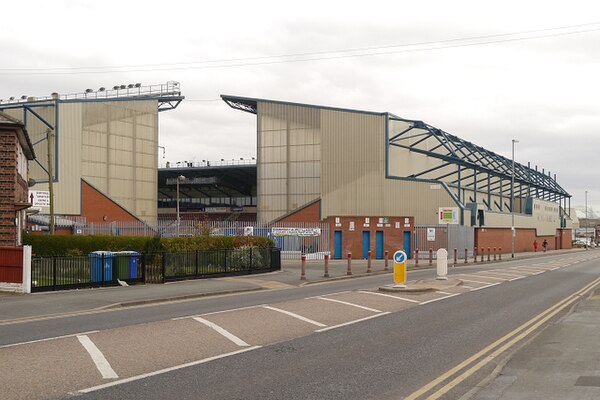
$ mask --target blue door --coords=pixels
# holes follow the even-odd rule
[[[370,249],[370,231],[363,231],[362,240],[362,258],[367,260],[368,256],[368,252]]]
[[[335,231],[334,234],[334,258],[337,259],[341,259],[342,257],[342,231]]]
[[[411,245],[411,233],[410,231],[406,231],[404,232],[403,241],[403,245],[404,251],[406,254],[408,258],[412,258]]]
[[[384,253],[384,235],[383,231],[376,231],[376,259],[383,259]]]

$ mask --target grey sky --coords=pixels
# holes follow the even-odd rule
[[[248,157],[255,156],[255,116],[233,110],[217,98],[221,93],[377,111],[389,111],[406,118],[420,119],[510,158],[511,139],[517,138],[516,161],[540,166],[557,174],[558,182],[574,196],[571,205],[584,204],[584,191],[588,189],[588,204],[600,210],[600,196],[595,163],[600,143],[600,112],[598,103],[600,60],[600,7],[595,1],[507,1],[491,3],[478,1],[360,2],[303,1],[288,4],[280,1],[239,2],[133,1],[35,1],[3,3],[3,20],[0,26],[0,97],[81,92],[87,88],[139,82],[149,84],[179,81],[186,100],[175,110],[161,114],[160,144],[166,147],[166,160],[174,161]],[[496,38],[507,41],[476,46],[474,40],[401,47],[391,46],[574,26],[580,27]],[[301,62],[282,62],[308,57],[300,56],[254,60],[248,58],[323,52],[310,58],[331,58]],[[239,61],[196,64],[184,63],[243,58]],[[339,53],[335,51],[363,48],[380,48],[375,50]],[[458,44],[463,47],[424,50]],[[511,40],[543,35],[548,36],[529,40]],[[261,65],[229,66],[257,62]],[[365,53],[388,53],[366,57]],[[67,66],[80,69],[56,70]]]

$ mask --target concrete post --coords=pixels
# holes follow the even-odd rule
[[[448,264],[448,254],[447,250],[442,248],[436,251],[437,258],[437,275],[436,279],[441,280],[447,280]]]
[[[371,252],[369,249],[368,253],[367,262],[367,273],[371,273],[372,272],[371,265]]]
[[[389,252],[386,250],[384,253],[384,270],[387,271],[389,270],[389,264],[388,266],[389,256]]]
[[[23,248],[22,283],[23,293],[31,293],[31,265],[32,247],[29,245],[24,245]]]
[[[329,255],[327,253],[324,257],[324,277],[328,278],[329,277],[330,277],[329,273],[328,268]]]
[[[347,253],[347,275],[352,275],[351,267],[351,263],[352,255],[349,251],[349,253]]]
[[[301,257],[301,280],[306,280],[306,256],[303,254]]]

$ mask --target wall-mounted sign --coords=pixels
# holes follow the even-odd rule
[[[435,228],[427,228],[427,241],[435,241]]]
[[[459,209],[458,207],[440,207],[438,214],[439,220],[439,224],[457,224],[459,223],[458,219]]]
[[[50,192],[48,191],[30,190],[29,193],[29,200],[33,207],[49,207],[50,205]]]
[[[274,227],[272,230],[272,236],[298,236],[302,237],[321,236],[321,228],[289,228]]]
[[[355,229],[355,225],[354,221],[350,221],[349,224],[349,231],[354,231]]]

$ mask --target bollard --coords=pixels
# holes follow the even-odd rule
[[[384,270],[387,271],[389,270],[388,263],[389,254],[388,251],[385,251],[384,254]]]
[[[475,247],[473,251],[474,257],[474,263],[477,263],[477,257],[478,253],[477,252],[477,248]]]
[[[465,248],[465,253],[464,251],[465,256],[464,261],[465,264],[468,263],[468,250],[469,249]]]
[[[328,278],[329,277],[330,277],[328,269],[328,264],[329,256],[327,253],[324,257],[324,277]]]
[[[453,265],[456,266],[457,262],[457,248],[454,248],[454,260]]]
[[[447,263],[448,254],[447,250],[443,249],[437,249],[436,255],[437,271],[437,275],[436,279],[441,280],[447,280],[448,267]]]
[[[347,265],[347,275],[352,275],[351,266],[351,262],[352,254],[349,252],[347,255],[347,260],[348,258]]]
[[[482,246],[481,251],[481,262],[485,261],[484,260],[484,249]]]
[[[493,259],[495,262],[497,258],[496,253],[497,255],[496,247],[494,247],[493,250]]]
[[[418,266],[419,260],[419,250],[417,249],[415,249],[415,265]]]
[[[301,257],[301,280],[306,280],[306,257],[307,256],[303,255]]]
[[[488,251],[487,260],[488,262],[491,261],[491,249],[492,248],[488,247]]]
[[[372,272],[371,265],[371,252],[369,249],[368,253],[367,262],[367,273],[371,273]]]
[[[502,249],[503,248],[499,247],[499,259],[501,262],[502,258]]]
[[[433,251],[431,247],[429,250],[429,265],[430,267],[432,265],[432,261]]]

